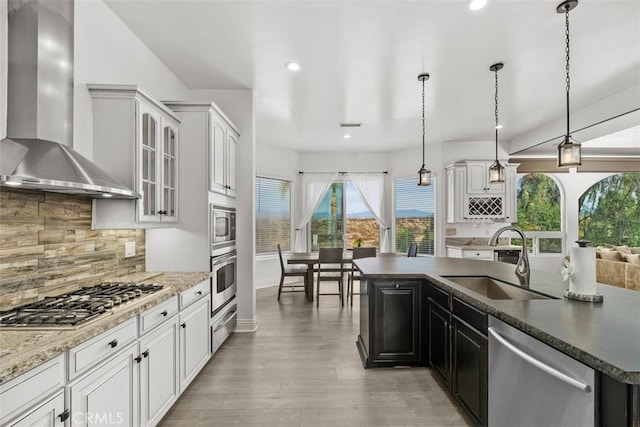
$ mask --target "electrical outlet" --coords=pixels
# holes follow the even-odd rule
[[[135,246],[135,242],[126,242],[125,245],[125,258],[131,257],[135,256],[136,251]]]

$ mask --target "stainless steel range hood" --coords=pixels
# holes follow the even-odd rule
[[[97,197],[108,197],[130,199],[140,198],[139,194],[126,187],[72,148],[73,134],[73,24],[74,7],[73,0],[8,0],[8,73],[7,96],[7,138],[0,141],[0,185]]]

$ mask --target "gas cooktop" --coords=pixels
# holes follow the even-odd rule
[[[128,302],[140,299],[159,291],[163,289],[163,286],[150,284],[120,283],[105,283],[81,288],[73,292],[57,296],[47,297],[42,300],[24,305],[5,311],[0,311],[0,327],[5,328],[9,327],[22,328],[28,327],[47,328],[73,328],[85,324],[103,314],[122,306]]]

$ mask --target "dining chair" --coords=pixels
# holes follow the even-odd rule
[[[417,257],[418,247],[416,243],[411,243],[409,246],[407,254],[407,257]]]
[[[353,296],[361,294],[358,292],[354,292],[355,285],[354,281],[360,281],[361,279],[359,270],[356,269],[354,264],[352,262],[351,270],[348,274],[347,279],[347,300],[351,299],[351,306],[353,306]],[[353,247],[353,260],[372,257],[376,257],[376,247]]]
[[[320,248],[319,251],[317,278],[317,289],[316,298],[317,308],[319,305],[319,296],[324,295],[338,295],[342,306],[344,306],[343,293],[343,276],[344,272],[343,249],[340,247],[333,247],[329,248]],[[320,285],[322,281],[336,281],[338,284],[338,293],[320,293]]]
[[[278,293],[278,302],[280,299],[281,293],[298,292],[304,292],[307,287],[307,265],[299,265],[285,266],[283,258],[280,244],[277,244],[278,253],[281,267],[281,275]],[[289,283],[286,285],[292,289],[288,290],[283,290],[285,277],[303,277],[303,285],[301,285],[296,282]]]

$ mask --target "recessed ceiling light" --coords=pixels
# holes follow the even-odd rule
[[[487,4],[487,0],[470,0],[468,4],[468,8],[473,11],[476,11],[482,9]]]
[[[351,135],[349,134],[345,134],[344,137],[346,139],[350,139],[351,137]]]
[[[5,183],[3,184],[10,186],[19,186],[23,183],[20,182],[14,181],[5,181]]]
[[[285,67],[290,71],[299,71],[302,67],[300,63],[296,62],[289,62],[285,64]]]

